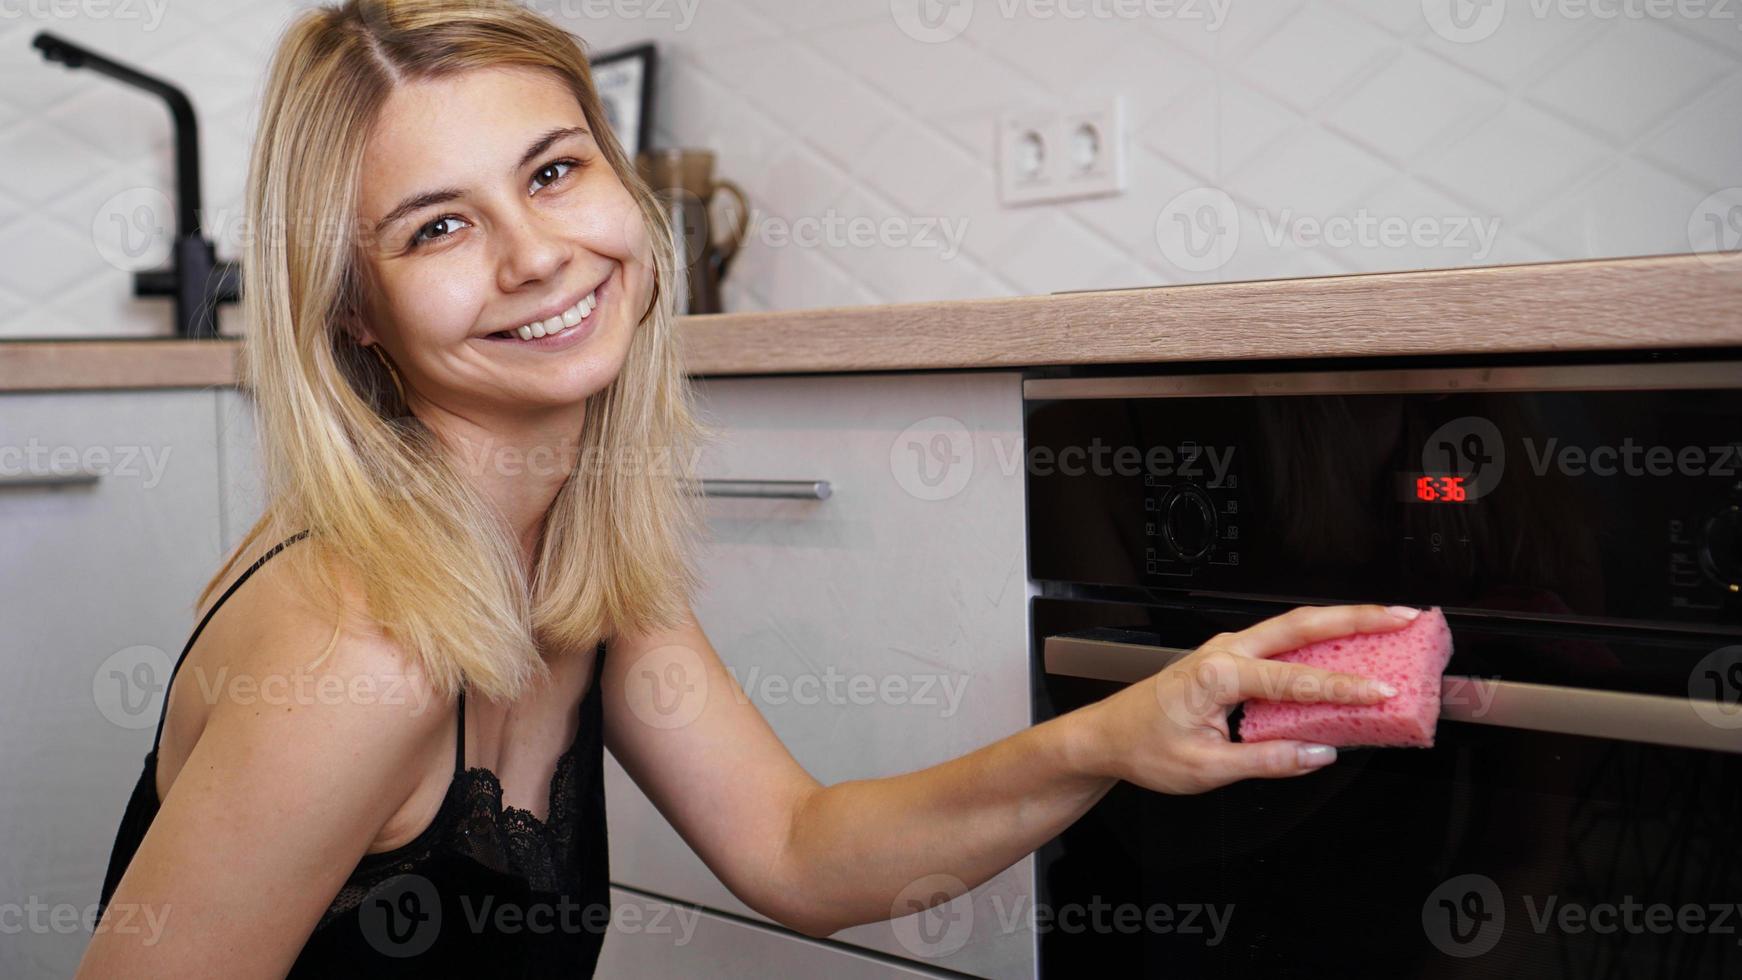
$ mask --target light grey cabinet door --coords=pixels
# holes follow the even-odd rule
[[[714,648],[799,762],[823,783],[890,775],[935,765],[1013,733],[1031,723],[1020,377],[1013,372],[708,379],[697,385],[705,417],[721,432],[699,461],[703,479],[743,481],[829,481],[833,494],[822,500],[719,497],[708,500],[712,540],[703,561],[705,586],[695,610]],[[832,940],[955,971],[994,977],[1028,977],[1034,974],[1033,860],[1026,857],[946,908],[842,930]],[[612,759],[607,765],[612,880],[636,889],[759,919],[708,870]]]
[[[0,666],[7,678],[0,695],[8,736],[0,742],[0,872],[8,902],[18,902],[20,931],[0,941],[0,974],[8,977],[69,976],[89,939],[89,924],[124,805],[137,779],[162,705],[163,684],[192,627],[192,603],[222,554],[213,390],[164,391],[12,394],[0,396]],[[98,473],[96,481],[56,486],[26,483],[27,474],[80,467]]]
[[[766,980],[770,978],[827,978],[831,980],[886,980],[891,977],[928,980],[948,975],[771,928],[689,906],[679,905],[614,888],[612,892],[613,913],[594,976],[600,980],[642,980],[646,978],[725,980]]]
[[[243,389],[223,388],[216,391],[217,405],[216,433],[218,453],[223,544],[226,551],[236,545],[263,512],[265,488],[254,415],[255,406],[249,394]]]

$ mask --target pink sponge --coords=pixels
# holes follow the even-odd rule
[[[1270,658],[1368,677],[1390,683],[1399,693],[1386,701],[1364,706],[1270,701],[1257,698],[1246,702],[1239,730],[1242,742],[1294,739],[1335,746],[1432,746],[1440,707],[1440,680],[1452,653],[1452,635],[1439,607],[1423,611],[1408,627],[1392,632],[1361,634],[1317,642]]]

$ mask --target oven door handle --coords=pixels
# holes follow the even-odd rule
[[[1685,698],[1454,676],[1442,677],[1440,719],[1474,724],[1658,744],[1690,749],[1742,753],[1742,730],[1730,710]],[[1043,647],[1043,669],[1050,674],[1130,684],[1148,677],[1194,651],[1119,638],[1143,636],[1139,633],[1099,628],[1045,637]]]

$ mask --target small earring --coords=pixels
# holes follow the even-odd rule
[[[405,393],[398,374],[391,362],[381,350],[380,345],[376,343],[367,345],[367,349],[371,350],[387,370],[397,392],[402,405],[406,403]]]

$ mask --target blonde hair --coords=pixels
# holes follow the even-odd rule
[[[544,657],[586,649],[615,634],[677,624],[699,583],[690,552],[705,528],[698,497],[686,487],[690,455],[712,431],[697,419],[681,360],[673,304],[675,257],[665,212],[613,135],[594,87],[582,40],[509,0],[353,0],[304,12],[285,30],[270,66],[247,182],[248,239],[243,260],[243,307],[251,332],[246,341],[245,382],[252,388],[264,467],[266,510],[200,594],[202,605],[237,564],[254,556],[274,527],[309,529],[308,541],[284,551],[302,594],[316,597],[336,620],[324,657],[336,647],[345,611],[337,565],[354,570],[371,621],[408,651],[436,691],[449,697],[461,686],[490,698],[512,698],[549,671]],[[359,165],[371,124],[396,85],[480,68],[514,66],[550,70],[574,92],[604,157],[633,196],[647,224],[654,275],[653,301],[638,323],[620,375],[586,402],[578,458],[550,508],[529,577],[523,569],[520,546],[492,504],[456,472],[428,428],[397,405],[384,367],[342,325],[366,279],[355,254]]]

